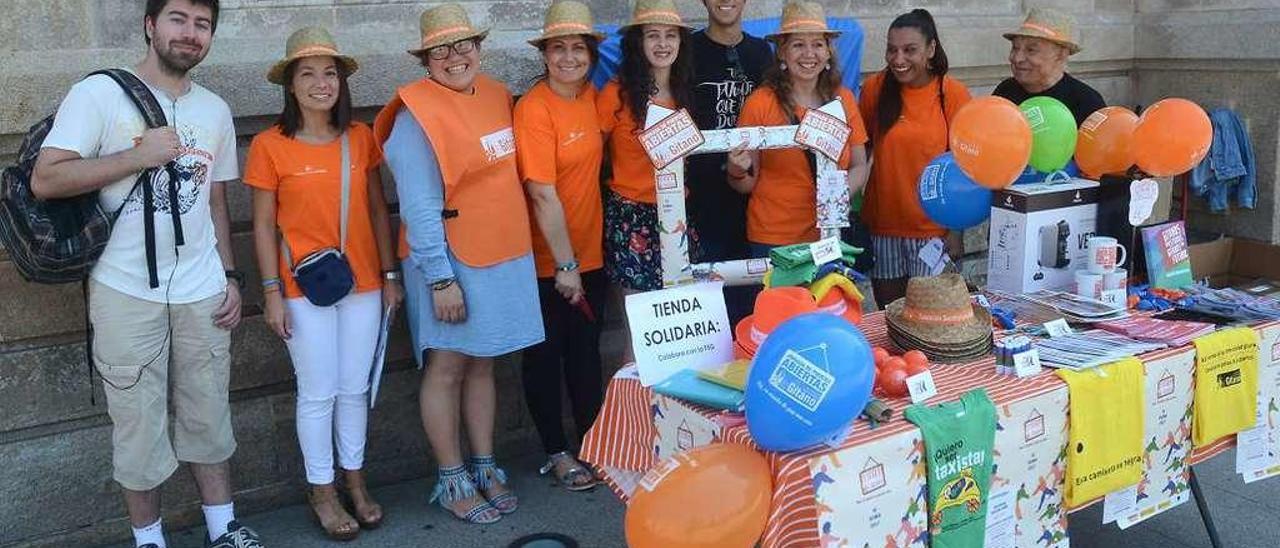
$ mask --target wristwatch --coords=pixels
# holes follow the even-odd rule
[[[383,279],[387,281],[400,281],[402,277],[401,273],[397,270],[386,270],[382,272]]]
[[[556,270],[559,272],[571,272],[579,269],[579,264],[576,260],[572,260],[566,263],[556,265]]]
[[[225,277],[229,280],[235,281],[239,289],[243,289],[245,282],[245,277],[243,273],[237,270],[224,270]]]

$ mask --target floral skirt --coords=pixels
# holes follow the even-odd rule
[[[605,269],[610,280],[627,289],[642,291],[662,289],[661,245],[658,218],[656,205],[634,201],[611,191],[607,193],[604,213],[605,235]],[[698,255],[696,231],[687,226],[684,232],[691,258],[696,261]]]

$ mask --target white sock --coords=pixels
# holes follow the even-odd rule
[[[233,507],[233,503],[229,503],[222,505],[212,506],[202,505],[202,509],[204,514],[209,537],[211,542],[228,532],[228,525],[235,519]]]
[[[140,547],[147,544],[153,544],[160,548],[167,548],[163,534],[162,519],[158,519],[153,524],[140,528],[132,528],[133,533],[135,540],[135,546]]]

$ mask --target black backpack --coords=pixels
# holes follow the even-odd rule
[[[54,122],[54,115],[49,115],[28,130],[20,146],[15,164],[5,168],[0,176],[0,239],[19,273],[27,281],[46,284],[84,282],[109,241],[111,230],[124,205],[109,214],[99,206],[99,191],[94,191],[70,198],[41,200],[31,192],[32,173],[42,145]],[[165,114],[146,84],[129,72],[121,69],[108,69],[94,72],[86,76],[107,75],[117,82],[140,111],[149,129],[168,125]],[[144,170],[125,199],[126,204],[140,185],[148,196],[152,186],[140,184],[158,170]],[[149,259],[155,255],[150,203],[146,207]],[[172,181],[176,181],[173,162],[164,168]],[[149,260],[153,288],[159,285],[154,274],[154,260]],[[180,225],[175,217],[179,246],[182,240]]]

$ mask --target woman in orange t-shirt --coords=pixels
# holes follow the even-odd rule
[[[925,216],[918,197],[918,180],[925,166],[934,158],[948,149],[949,120],[971,97],[964,84],[946,75],[948,63],[932,17],[926,9],[916,9],[895,19],[888,30],[885,70],[873,76],[864,84],[860,107],[871,133],[873,165],[862,212],[863,220],[870,229],[875,264],[870,273],[877,302],[883,307],[904,295],[908,278],[933,274],[918,254],[932,239],[946,238],[952,251],[958,251],[957,234],[949,238],[948,231]]]
[[[867,178],[867,163],[864,146],[866,135],[852,92],[840,84],[840,73],[832,54],[831,41],[839,33],[828,28],[822,6],[813,2],[791,2],[784,9],[781,32],[767,37],[778,45],[772,65],[766,70],[762,85],[747,98],[739,117],[739,126],[775,126],[797,124],[808,109],[816,109],[838,98],[843,106],[850,132],[837,165],[847,171],[851,197],[860,191]],[[766,257],[771,247],[818,241],[815,169],[808,155],[814,152],[794,148],[758,151],[734,151],[729,154],[728,170],[729,184],[740,192],[750,194],[747,213],[747,236],[753,256]]]
[[[689,27],[683,23],[670,0],[639,0],[636,4],[632,20],[622,27],[622,57],[616,80],[609,82],[599,94],[597,106],[600,128],[606,135],[611,157],[612,172],[605,204],[605,265],[609,278],[627,294],[662,289],[659,231],[656,204],[655,169],[639,141],[650,103],[671,109],[692,107],[691,83],[694,73]],[[628,344],[626,354],[631,357]]]
[[[595,89],[587,79],[598,58],[598,45],[604,36],[595,32],[589,7],[575,0],[560,0],[549,8],[542,36],[529,42],[541,51],[546,73],[515,106],[514,125],[517,161],[529,200],[532,223],[532,241],[538,277],[538,289],[546,341],[523,350],[522,377],[526,402],[549,459],[541,472],[551,473],[562,486],[571,491],[590,490],[596,483],[593,473],[570,452],[562,422],[561,385],[566,386],[579,439],[594,422],[603,398],[599,342],[607,285],[602,256],[602,205],[599,178],[603,153],[603,139],[596,116]]]
[[[288,39],[287,56],[270,70],[268,80],[284,87],[285,107],[276,124],[253,138],[243,180],[252,187],[255,248],[263,284],[266,323],[286,342],[297,378],[296,424],[308,482],[312,509],[325,532],[334,539],[351,539],[362,526],[375,527],[382,521],[382,510],[366,490],[362,469],[369,406],[368,384],[383,308],[398,306],[403,296],[395,266],[388,210],[378,171],[382,158],[369,126],[351,122],[351,102],[347,79],[358,67],[354,59],[340,54],[327,30],[315,26],[297,31]],[[304,295],[292,276],[291,267],[311,254],[327,248],[341,248],[354,276],[354,291],[330,306],[315,306]],[[334,447],[354,504],[354,518],[339,504],[334,485]],[[343,169],[349,171],[348,211],[344,243],[341,213]],[[341,165],[345,147],[350,164]]]

